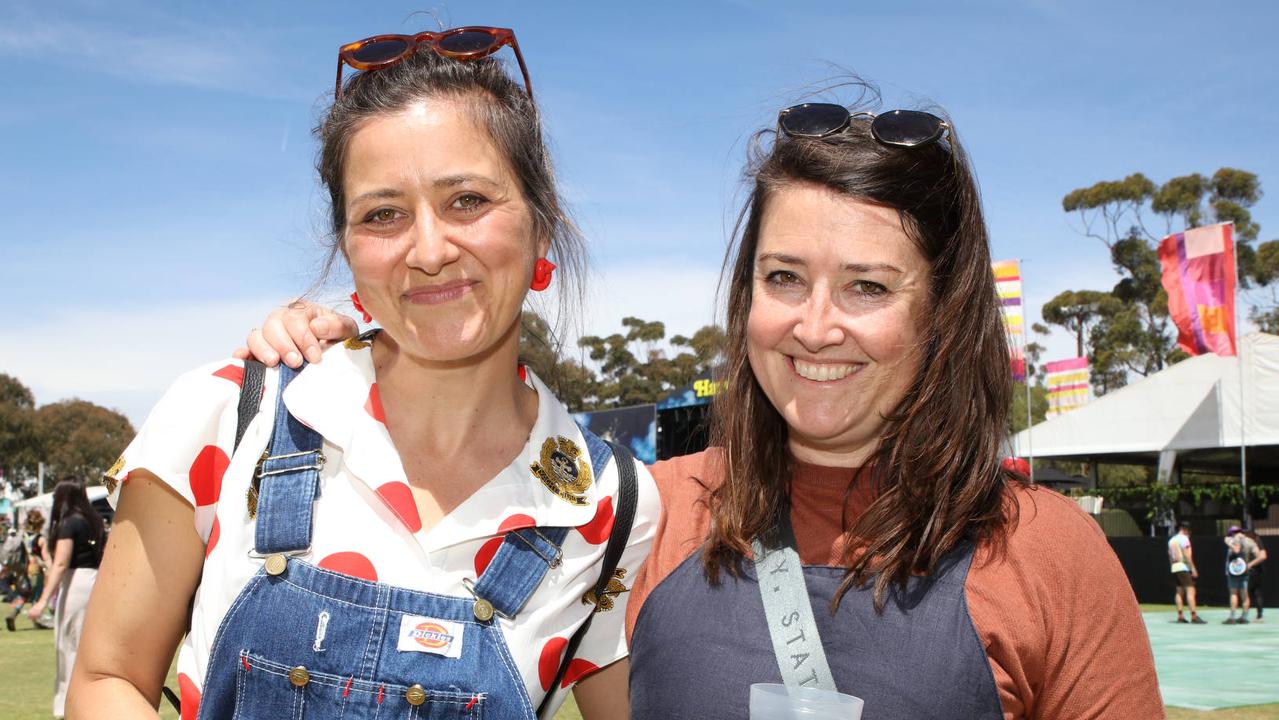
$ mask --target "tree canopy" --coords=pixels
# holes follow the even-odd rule
[[[16,378],[0,372],[0,468],[5,478],[11,480],[24,473],[35,461],[35,448],[37,444],[34,422],[34,397],[30,390]]]
[[[657,402],[665,398],[671,391],[688,384],[695,378],[711,371],[719,358],[725,333],[718,326],[708,325],[699,329],[690,337],[676,335],[668,339],[664,323],[629,317],[622,319],[623,332],[603,337],[591,335],[580,337],[578,347],[591,362],[586,364],[567,355],[564,348],[553,340],[547,323],[535,313],[525,311],[522,325],[521,360],[541,378],[564,404],[574,411],[589,411]]]
[[[672,391],[690,383],[698,376],[710,372],[718,361],[724,340],[723,330],[715,325],[703,326],[690,337],[679,335],[670,338],[669,345],[678,350],[672,358],[662,346],[665,339],[665,324],[628,316],[621,321],[626,333],[616,333],[607,337],[583,336],[578,343],[598,365],[601,373],[590,397],[584,405],[587,410],[659,402]]]
[[[1081,356],[1086,351],[1092,366],[1094,387],[1099,394],[1124,385],[1130,373],[1146,376],[1186,356],[1175,346],[1175,333],[1169,314],[1157,249],[1162,236],[1208,223],[1233,222],[1239,269],[1239,282],[1242,289],[1269,286],[1279,280],[1279,240],[1253,246],[1261,231],[1248,210],[1263,196],[1258,176],[1248,171],[1223,166],[1210,176],[1194,173],[1172,178],[1160,185],[1138,172],[1119,180],[1102,181],[1068,192],[1062,200],[1063,211],[1077,215],[1082,235],[1102,241],[1109,252],[1112,264],[1121,278],[1111,290],[1065,290],[1043,306],[1044,319],[1073,333]],[[1270,302],[1261,304],[1251,317],[1264,330],[1279,330],[1279,300],[1271,290]],[[1163,219],[1163,232],[1157,236],[1150,228],[1155,219]]]
[[[128,419],[119,413],[83,400],[69,400],[36,407],[34,394],[16,378],[0,372],[0,464],[5,480],[21,488],[24,480],[35,477],[39,463],[44,463],[47,476],[76,475],[94,484],[121,453],[135,433]]]

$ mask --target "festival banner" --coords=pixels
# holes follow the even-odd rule
[[[1163,271],[1162,282],[1168,296],[1169,312],[1178,329],[1178,345],[1192,356],[1214,351],[1217,355],[1232,356],[1236,354],[1235,303],[1236,276],[1233,243],[1233,226],[1228,223],[1195,228],[1168,236],[1161,241],[1158,252]]]
[[[1010,362],[1014,380],[1021,381],[1026,378],[1026,367],[1024,351],[1024,313],[1022,291],[1022,284],[1018,260],[1005,260],[992,263],[998,297],[1002,307],[1005,326],[1009,338],[1011,355]]]
[[[1046,381],[1049,406],[1047,412],[1048,417],[1064,414],[1085,404],[1091,399],[1089,362],[1087,357],[1078,357],[1064,360],[1049,362],[1045,364]]]
[[[723,382],[718,382],[713,379],[713,373],[708,372],[697,377],[687,385],[672,391],[667,397],[657,403],[657,411],[707,404],[722,390]]]

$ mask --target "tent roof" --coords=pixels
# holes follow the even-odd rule
[[[53,493],[49,492],[13,503],[17,510],[24,510],[35,508],[45,511],[52,507],[53,499]],[[85,487],[90,503],[106,499],[110,494],[105,487],[98,485]]]
[[[1208,354],[1189,358],[1066,414],[1051,418],[1017,434],[1013,440],[1018,454],[1039,457],[1067,457],[1122,456],[1146,462],[1165,448],[1208,458],[1224,454],[1212,451],[1240,446],[1241,410],[1244,414],[1243,439],[1247,446],[1279,446],[1279,337],[1261,332],[1244,336],[1241,349],[1244,369],[1241,394],[1240,358]],[[1279,462],[1279,452],[1267,447],[1264,452],[1249,451],[1250,462],[1271,458]],[[1228,453],[1237,467],[1238,452]]]

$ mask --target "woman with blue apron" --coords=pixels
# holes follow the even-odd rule
[[[379,329],[327,351],[323,363],[268,371],[256,362],[223,361],[187,373],[167,392],[107,479],[119,512],[85,632],[68,717],[153,717],[174,647],[181,641],[177,678],[182,718],[547,718],[575,686],[584,718],[615,718],[626,713],[624,618],[627,585],[648,550],[658,510],[652,480],[627,452],[581,429],[535,373],[519,364],[521,310],[526,294],[552,285],[551,253],[570,271],[581,268],[581,241],[561,210],[519,47],[509,29],[474,27],[410,36],[378,36],[342,46],[335,102],[319,129],[321,177],[332,199],[333,255],[347,261],[356,289],[351,300]],[[511,79],[492,55],[509,47],[518,59],[524,82]],[[343,65],[360,71],[342,82]]]
[[[632,717],[638,720],[717,720],[778,718],[756,706],[757,685],[785,684],[794,703],[818,690],[860,698],[866,720],[1153,718],[1163,715],[1150,648],[1131,587],[1099,528],[1074,503],[1002,467],[1011,381],[988,241],[974,179],[950,123],[928,112],[903,110],[874,113],[827,103],[805,103],[782,110],[748,169],[754,187],[727,264],[725,371],[712,411],[712,449],[651,467],[667,514],[630,598]]]

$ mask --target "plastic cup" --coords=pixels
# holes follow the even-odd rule
[[[860,698],[837,692],[811,688],[795,687],[769,683],[755,683],[750,687],[750,720],[860,720],[864,703]]]

